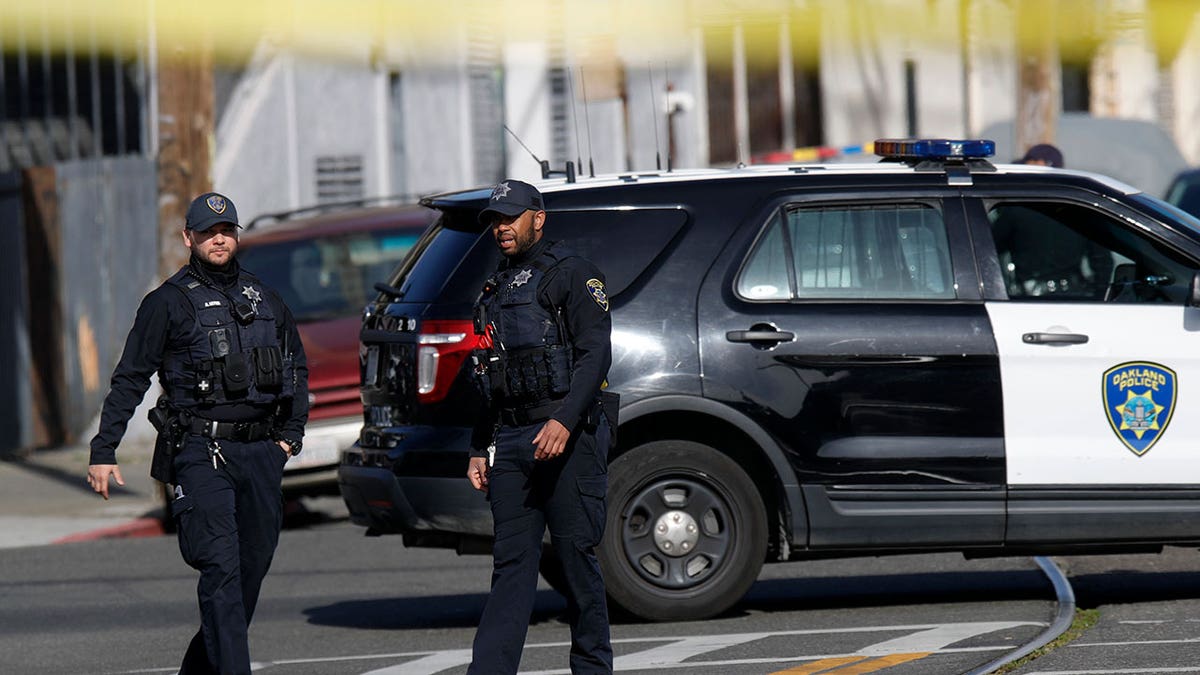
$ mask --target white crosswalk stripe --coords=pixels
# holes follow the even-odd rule
[[[362,675],[431,675],[452,668],[458,668],[471,663],[471,649],[459,649],[434,652],[413,661],[369,671]]]
[[[949,624],[894,625],[684,636],[645,637],[613,640],[614,644],[653,643],[648,648],[620,656],[614,661],[615,672],[730,665],[767,664],[784,664],[838,656],[829,654],[798,654],[775,657],[764,657],[703,661],[696,657],[767,638],[816,636],[861,633],[905,634],[867,645],[851,653],[870,657],[919,652],[935,652],[981,651],[1008,649],[1012,645],[980,646],[963,649],[948,649],[949,645],[974,637],[1021,626],[1039,626],[1044,624],[1033,622],[966,622]],[[471,653],[468,648],[430,652],[413,652],[414,660],[364,672],[363,675],[432,675],[453,669],[459,669],[471,662]],[[527,644],[526,651],[552,648],[562,650],[564,659],[569,642]],[[558,668],[549,670],[523,670],[521,675],[548,675],[569,674],[569,669]]]

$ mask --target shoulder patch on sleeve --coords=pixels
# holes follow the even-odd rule
[[[597,304],[607,313],[609,306],[604,283],[597,278],[591,278],[585,283],[588,291]]]

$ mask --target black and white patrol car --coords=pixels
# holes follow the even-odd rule
[[[1164,545],[1200,545],[1200,222],[1166,203],[1101,175],[1047,168],[990,164],[988,141],[876,142],[882,162],[862,165],[764,166],[543,181],[548,237],[568,240],[607,274],[613,318],[611,389],[621,394],[619,446],[611,453],[608,526],[599,554],[613,605],[650,620],[698,618],[721,612],[742,598],[766,561],[927,551],[960,551],[969,556],[1156,550]],[[477,189],[425,199],[440,215],[364,318],[361,353],[365,420],[359,446],[344,454],[338,482],[353,519],[373,533],[402,533],[406,544],[486,552],[492,527],[487,503],[465,480],[469,431],[478,407],[463,359],[474,345],[470,309],[499,254],[476,218],[490,191]],[[543,558],[543,575],[558,584],[552,557]]]

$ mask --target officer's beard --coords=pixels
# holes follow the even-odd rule
[[[193,252],[189,264],[202,276],[219,286],[226,287],[235,283],[240,273],[240,267],[235,257],[231,258],[227,265],[217,266],[207,262]]]
[[[531,229],[523,238],[519,233],[514,237],[516,246],[510,252],[502,252],[510,262],[510,264],[519,264],[525,261],[532,251],[541,240],[535,231]]]

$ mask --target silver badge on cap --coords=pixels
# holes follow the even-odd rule
[[[491,198],[493,201],[507,196],[511,189],[507,182],[503,182],[496,185],[492,193]]]
[[[221,214],[226,210],[227,204],[226,200],[222,197],[218,195],[210,195],[206,200],[207,205],[214,213]]]

